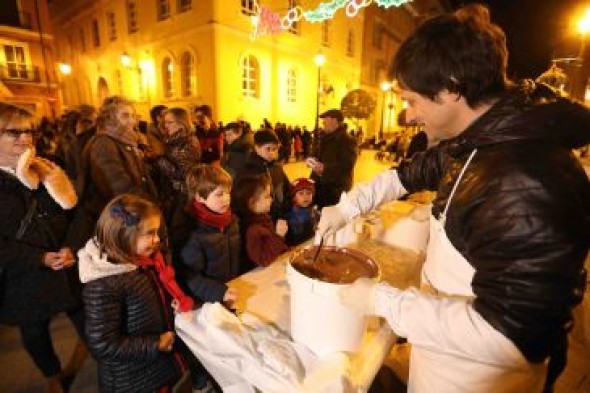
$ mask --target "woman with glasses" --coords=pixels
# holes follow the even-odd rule
[[[83,335],[83,313],[80,295],[80,285],[75,266],[76,261],[72,248],[68,246],[67,237],[69,223],[67,210],[72,209],[77,201],[72,185],[62,169],[51,161],[36,156],[33,147],[33,115],[26,110],[9,104],[0,103],[0,206],[0,323],[18,326],[24,348],[47,380],[47,392],[62,392],[79,369],[87,353],[84,345],[80,340],[69,366],[62,368],[52,344],[50,332],[50,319],[58,313],[65,311],[75,326],[79,336]]]

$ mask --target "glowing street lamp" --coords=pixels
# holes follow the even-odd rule
[[[583,100],[587,89],[588,76],[590,72],[590,61],[586,48],[586,43],[587,35],[590,31],[590,7],[585,9],[583,17],[578,21],[577,26],[578,33],[580,33],[581,37],[579,56],[581,60],[580,81],[576,90],[575,88],[572,95],[576,98]]]
[[[58,69],[62,75],[70,75],[72,71],[72,68],[70,64],[66,63],[59,63],[58,65]]]
[[[131,58],[127,52],[123,52],[125,53],[121,54],[120,59],[121,64],[125,67],[128,68],[131,66]]]
[[[127,52],[123,52],[120,56],[120,62],[125,68],[132,69],[138,72],[139,82],[140,84],[144,85],[144,78],[145,76],[146,92],[146,97],[148,109],[149,109],[151,105],[150,100],[150,91],[149,78],[153,72],[153,66],[150,61],[145,60],[139,63],[139,66],[133,67],[132,64],[132,58]]]
[[[584,16],[578,23],[578,31],[581,35],[585,36],[590,30],[590,7],[585,10]]]
[[[315,130],[319,129],[318,128],[319,118],[320,93],[321,83],[321,68],[325,63],[325,55],[319,53],[314,56],[314,61],[317,67],[317,84],[316,107]]]

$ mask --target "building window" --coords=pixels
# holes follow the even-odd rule
[[[98,21],[97,19],[93,19],[92,24],[92,38],[94,47],[99,47],[100,45],[100,41],[99,28]]]
[[[259,64],[256,58],[250,55],[243,58],[242,63],[242,95],[246,97],[250,97],[259,98],[259,76],[260,78]]]
[[[324,47],[329,47],[330,45],[330,21],[326,20],[322,22],[321,42]]]
[[[127,0],[127,11],[128,33],[131,33],[130,34],[138,31],[137,7],[137,5],[136,0]]]
[[[27,66],[25,52],[25,48],[21,46],[11,45],[4,45],[4,58],[6,66],[6,70],[4,74],[12,79],[29,79],[27,71]]]
[[[354,57],[354,31],[351,27],[348,31],[347,37],[346,48],[346,55],[350,57]]]
[[[115,41],[117,38],[116,21],[114,12],[107,12],[106,18],[107,16],[108,35],[109,41]]]
[[[241,12],[246,15],[255,15],[256,13],[256,1],[254,0],[241,0]]]
[[[178,12],[185,12],[191,10],[192,6],[192,1],[190,0],[178,0]]]
[[[299,35],[301,31],[300,29],[300,25],[299,21],[295,21],[290,25],[289,30],[289,32],[293,34]],[[288,11],[289,11],[293,9],[298,6],[298,5],[297,1],[293,0],[289,0],[288,3]]]
[[[174,66],[172,61],[170,57],[166,57],[162,64],[162,78],[164,97],[171,98],[174,94],[174,80],[173,75],[174,77]]]
[[[170,4],[169,0],[157,0],[157,15],[158,21],[160,21],[169,18],[170,14]]]
[[[80,46],[82,52],[86,52],[87,48],[86,43],[85,33],[83,28],[80,28],[79,32]]]
[[[293,69],[289,69],[287,75],[287,101],[292,103],[296,102],[297,88],[296,90],[297,79],[297,75],[295,70]]]
[[[194,95],[196,91],[196,84],[195,65],[194,56],[189,52],[184,52],[181,57],[181,89],[182,96],[186,97]]]

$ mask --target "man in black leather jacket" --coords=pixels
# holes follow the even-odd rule
[[[401,98],[408,102],[408,119],[423,124],[430,141],[437,145],[379,176],[371,183],[357,186],[336,205],[323,209],[318,232],[324,234],[332,232],[355,216],[370,211],[384,202],[421,190],[438,191],[432,209],[429,246],[422,274],[422,290],[404,290],[360,280],[340,294],[344,303],[361,311],[385,317],[395,332],[413,344],[409,384],[409,392],[495,393],[550,391],[565,362],[566,338],[572,323],[571,310],[580,302],[585,282],[584,260],[590,246],[590,182],[571,151],[590,142],[590,112],[584,106],[559,97],[546,87],[527,82],[512,84],[505,79],[507,56],[504,33],[490,22],[487,9],[482,6],[469,6],[451,14],[442,15],[424,23],[400,48],[394,60],[391,74],[399,81]]]

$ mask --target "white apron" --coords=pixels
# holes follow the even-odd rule
[[[453,326],[451,337],[447,337],[435,347],[422,346],[418,343],[412,343],[408,392],[413,393],[532,393],[541,392],[545,377],[546,365],[533,365],[528,362],[514,344],[490,325],[478,313],[474,312],[467,318],[456,319],[457,327]],[[466,259],[454,247],[447,236],[444,227],[448,209],[461,178],[476,152],[475,149],[465,164],[452,190],[444,210],[439,220],[431,215],[429,240],[426,259],[422,272],[422,290],[443,297],[463,297],[469,300],[474,298],[471,284],[475,271]],[[475,345],[468,339],[482,336],[486,338]]]

